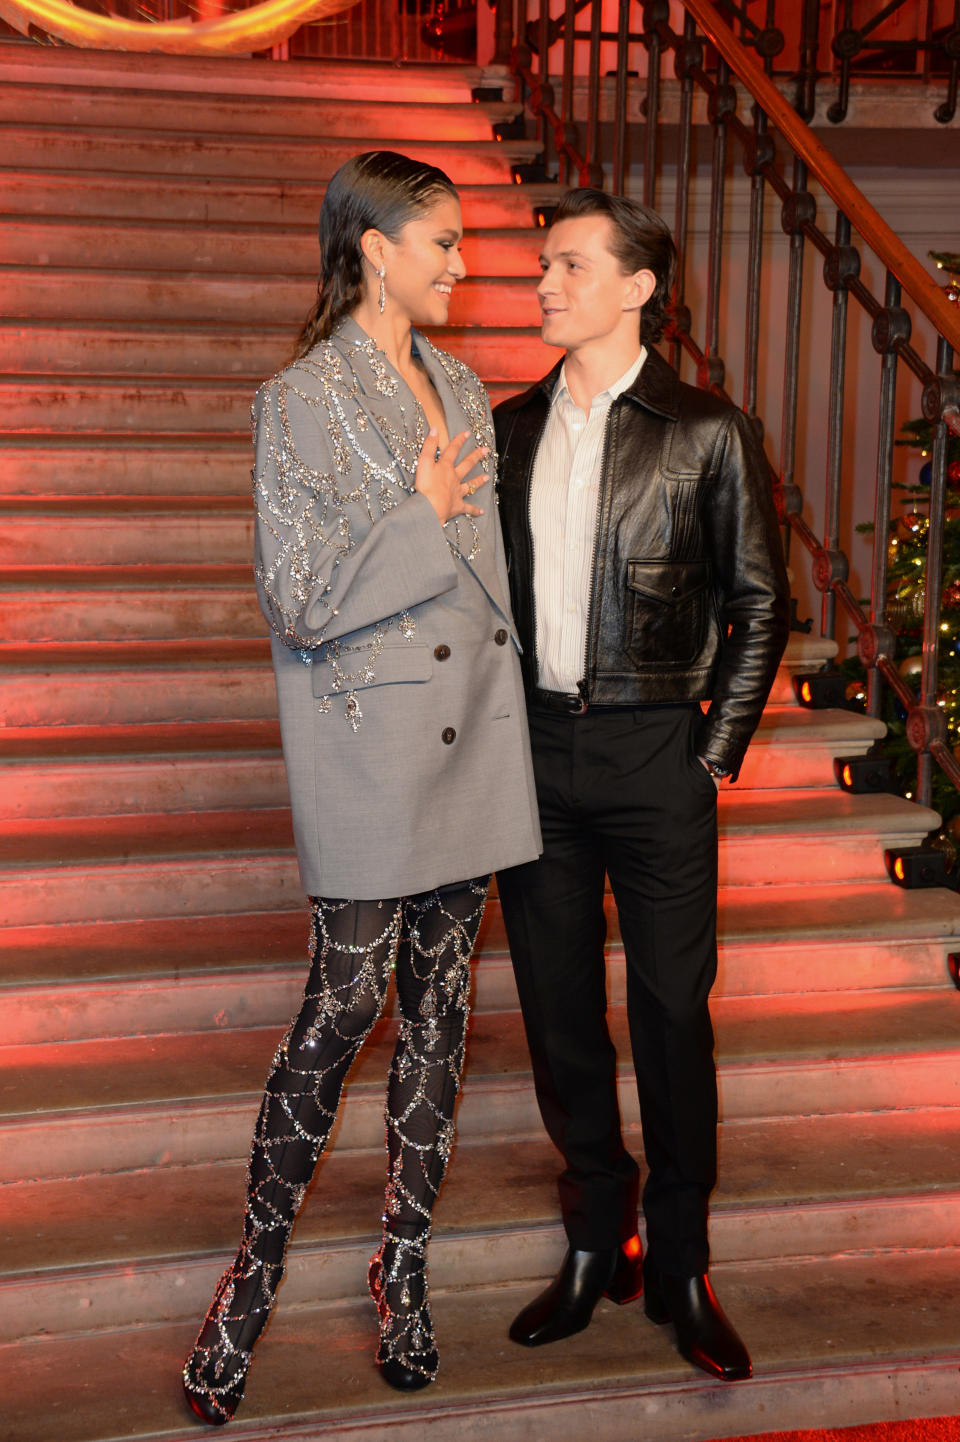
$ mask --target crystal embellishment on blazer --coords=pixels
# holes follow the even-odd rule
[[[334,597],[339,571],[377,522],[415,490],[417,460],[429,428],[425,412],[372,339],[337,333],[260,387],[253,411],[259,452],[253,478],[258,547],[256,569],[262,605],[277,635],[305,661],[330,663],[330,694],[317,700],[320,714],[330,711],[330,695],[345,695],[345,717],[355,732],[363,715],[356,691],[376,683],[376,664],[390,632],[411,641],[416,631],[414,618],[406,611],[374,623],[356,644],[327,634],[337,613]],[[483,385],[469,368],[415,335],[417,350],[436,362],[470,425],[473,441],[494,451],[495,441]],[[473,517],[456,517],[443,528],[455,557],[472,564],[480,554],[481,536]],[[383,414],[386,399],[394,402],[389,414]]]

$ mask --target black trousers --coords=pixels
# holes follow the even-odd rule
[[[544,1124],[566,1163],[558,1184],[563,1218],[571,1247],[592,1250],[615,1246],[637,1231],[639,1167],[623,1146],[616,1080],[616,1058],[606,1019],[604,872],[610,876],[626,958],[627,1007],[648,1174],[643,1193],[649,1257],[662,1271],[684,1276],[700,1274],[708,1267],[707,1207],[716,1176],[717,1089],[708,995],[716,975],[717,836],[715,783],[695,755],[699,706],[588,710],[582,717],[531,709],[530,724],[544,851],[540,860],[498,873],[498,884]]]

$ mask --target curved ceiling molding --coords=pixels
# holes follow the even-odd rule
[[[40,27],[51,36],[76,47],[181,54],[233,54],[265,49],[283,40],[303,23],[333,15],[351,7],[357,0],[263,0],[247,9],[196,22],[186,19],[157,22],[140,22],[88,12],[75,7],[70,0],[0,0],[0,17],[22,34],[28,34],[31,25]]]

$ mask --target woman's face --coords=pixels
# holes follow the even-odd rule
[[[446,323],[452,289],[467,274],[459,250],[462,239],[462,227],[459,201],[453,195],[442,194],[421,215],[404,225],[396,241],[384,240],[385,291],[390,309],[404,316],[413,324],[431,326]]]

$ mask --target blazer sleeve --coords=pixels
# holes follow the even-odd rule
[[[734,409],[727,426],[706,521],[714,585],[723,637],[720,660],[712,691],[711,703],[698,736],[698,752],[736,777],[748,745],[761,716],[789,635],[789,586],[769,480],[769,467],[752,423],[743,413]]]
[[[279,376],[261,388],[253,405],[254,442],[255,572],[261,610],[281,641],[292,648],[308,648],[351,634],[451,590],[459,584],[456,563],[434,509],[424,495],[406,492],[394,474],[368,475],[361,460],[350,450],[338,422],[334,421],[323,395],[307,396]]]

